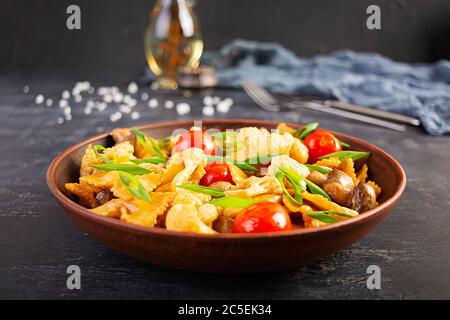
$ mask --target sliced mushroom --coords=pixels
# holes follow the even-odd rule
[[[349,207],[351,203],[353,188],[354,190],[354,183],[351,177],[342,171],[337,169],[333,169],[328,175],[327,179],[323,185],[323,190],[329,195],[332,200],[342,206]]]
[[[234,219],[230,217],[224,215],[220,215],[213,223],[213,229],[220,233],[231,233],[233,230]]]
[[[351,209],[361,212],[367,211],[374,208],[378,206],[376,199],[376,193],[373,187],[368,184],[364,183],[359,183],[357,187],[353,191],[351,202]]]
[[[311,172],[307,177],[308,180],[321,187],[322,187],[327,179],[327,176],[317,171],[311,171]]]
[[[115,197],[113,195],[109,190],[105,190],[96,194],[96,199],[100,207],[100,205],[102,205],[111,200]]]

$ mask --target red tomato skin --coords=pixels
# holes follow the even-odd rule
[[[226,163],[215,162],[211,162],[206,165],[205,170],[206,172],[201,179],[199,184],[203,186],[209,186],[213,183],[221,181],[230,182],[228,183],[234,184],[231,173],[230,169]]]
[[[284,207],[277,203],[269,202],[260,202],[246,208],[244,212],[236,217],[233,228],[233,233],[257,233],[266,232],[287,231],[292,229],[291,220],[287,211]]]
[[[341,151],[342,147],[339,141],[331,132],[323,130],[316,130],[305,138],[304,141],[305,146],[308,148],[309,154],[308,163],[315,163],[319,157],[335,152]]]
[[[174,152],[179,152],[189,148],[193,148],[194,147],[202,149],[206,155],[216,155],[216,146],[212,138],[209,134],[204,131],[198,130],[190,130],[179,137],[174,148]]]

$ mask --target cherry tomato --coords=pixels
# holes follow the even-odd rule
[[[206,165],[205,169],[206,173],[203,176],[200,181],[200,185],[205,186],[209,186],[213,183],[221,181],[225,181],[234,184],[230,170],[227,164],[218,162],[211,162]]]
[[[309,154],[308,163],[315,163],[319,157],[335,152],[341,151],[342,147],[338,139],[330,132],[323,130],[316,130],[305,138],[304,143],[309,150]]]
[[[269,202],[259,202],[246,208],[244,212],[236,217],[234,222],[233,231],[235,233],[256,233],[265,232],[284,231],[291,230],[292,228],[291,220],[287,211],[283,206],[277,203]]]
[[[205,154],[210,155],[216,155],[216,146],[213,139],[209,134],[204,131],[198,130],[190,130],[179,137],[179,138],[174,148],[175,152],[179,152],[189,148],[194,148],[192,147],[201,148]]]

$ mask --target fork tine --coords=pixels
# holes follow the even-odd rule
[[[257,84],[250,80],[247,79],[243,81],[243,84],[257,95],[260,99],[266,103],[271,104],[278,104],[278,100],[262,87],[258,86]]]
[[[260,97],[269,103],[273,104],[277,104],[279,103],[278,100],[265,89],[261,86],[259,86],[255,83],[250,80],[248,80],[248,84],[253,87],[255,92],[257,92]]]
[[[275,104],[270,103],[260,96],[253,86],[250,83],[250,85],[244,81],[241,84],[241,85],[246,93],[251,97],[253,101],[259,105],[262,108],[268,111],[274,112],[280,110],[279,106]]]

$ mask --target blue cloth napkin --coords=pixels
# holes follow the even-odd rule
[[[450,62],[444,60],[431,64],[408,64],[395,62],[376,53],[360,53],[344,50],[325,55],[320,55],[310,58],[301,58],[277,43],[265,43],[250,41],[236,40],[216,52],[206,52],[202,62],[216,66],[219,85],[229,87],[239,87],[240,80],[246,78],[252,79],[270,91],[289,94],[321,96],[325,98],[332,98],[342,101],[362,105],[412,116],[420,119],[426,131],[432,135],[442,135],[450,133]]]

